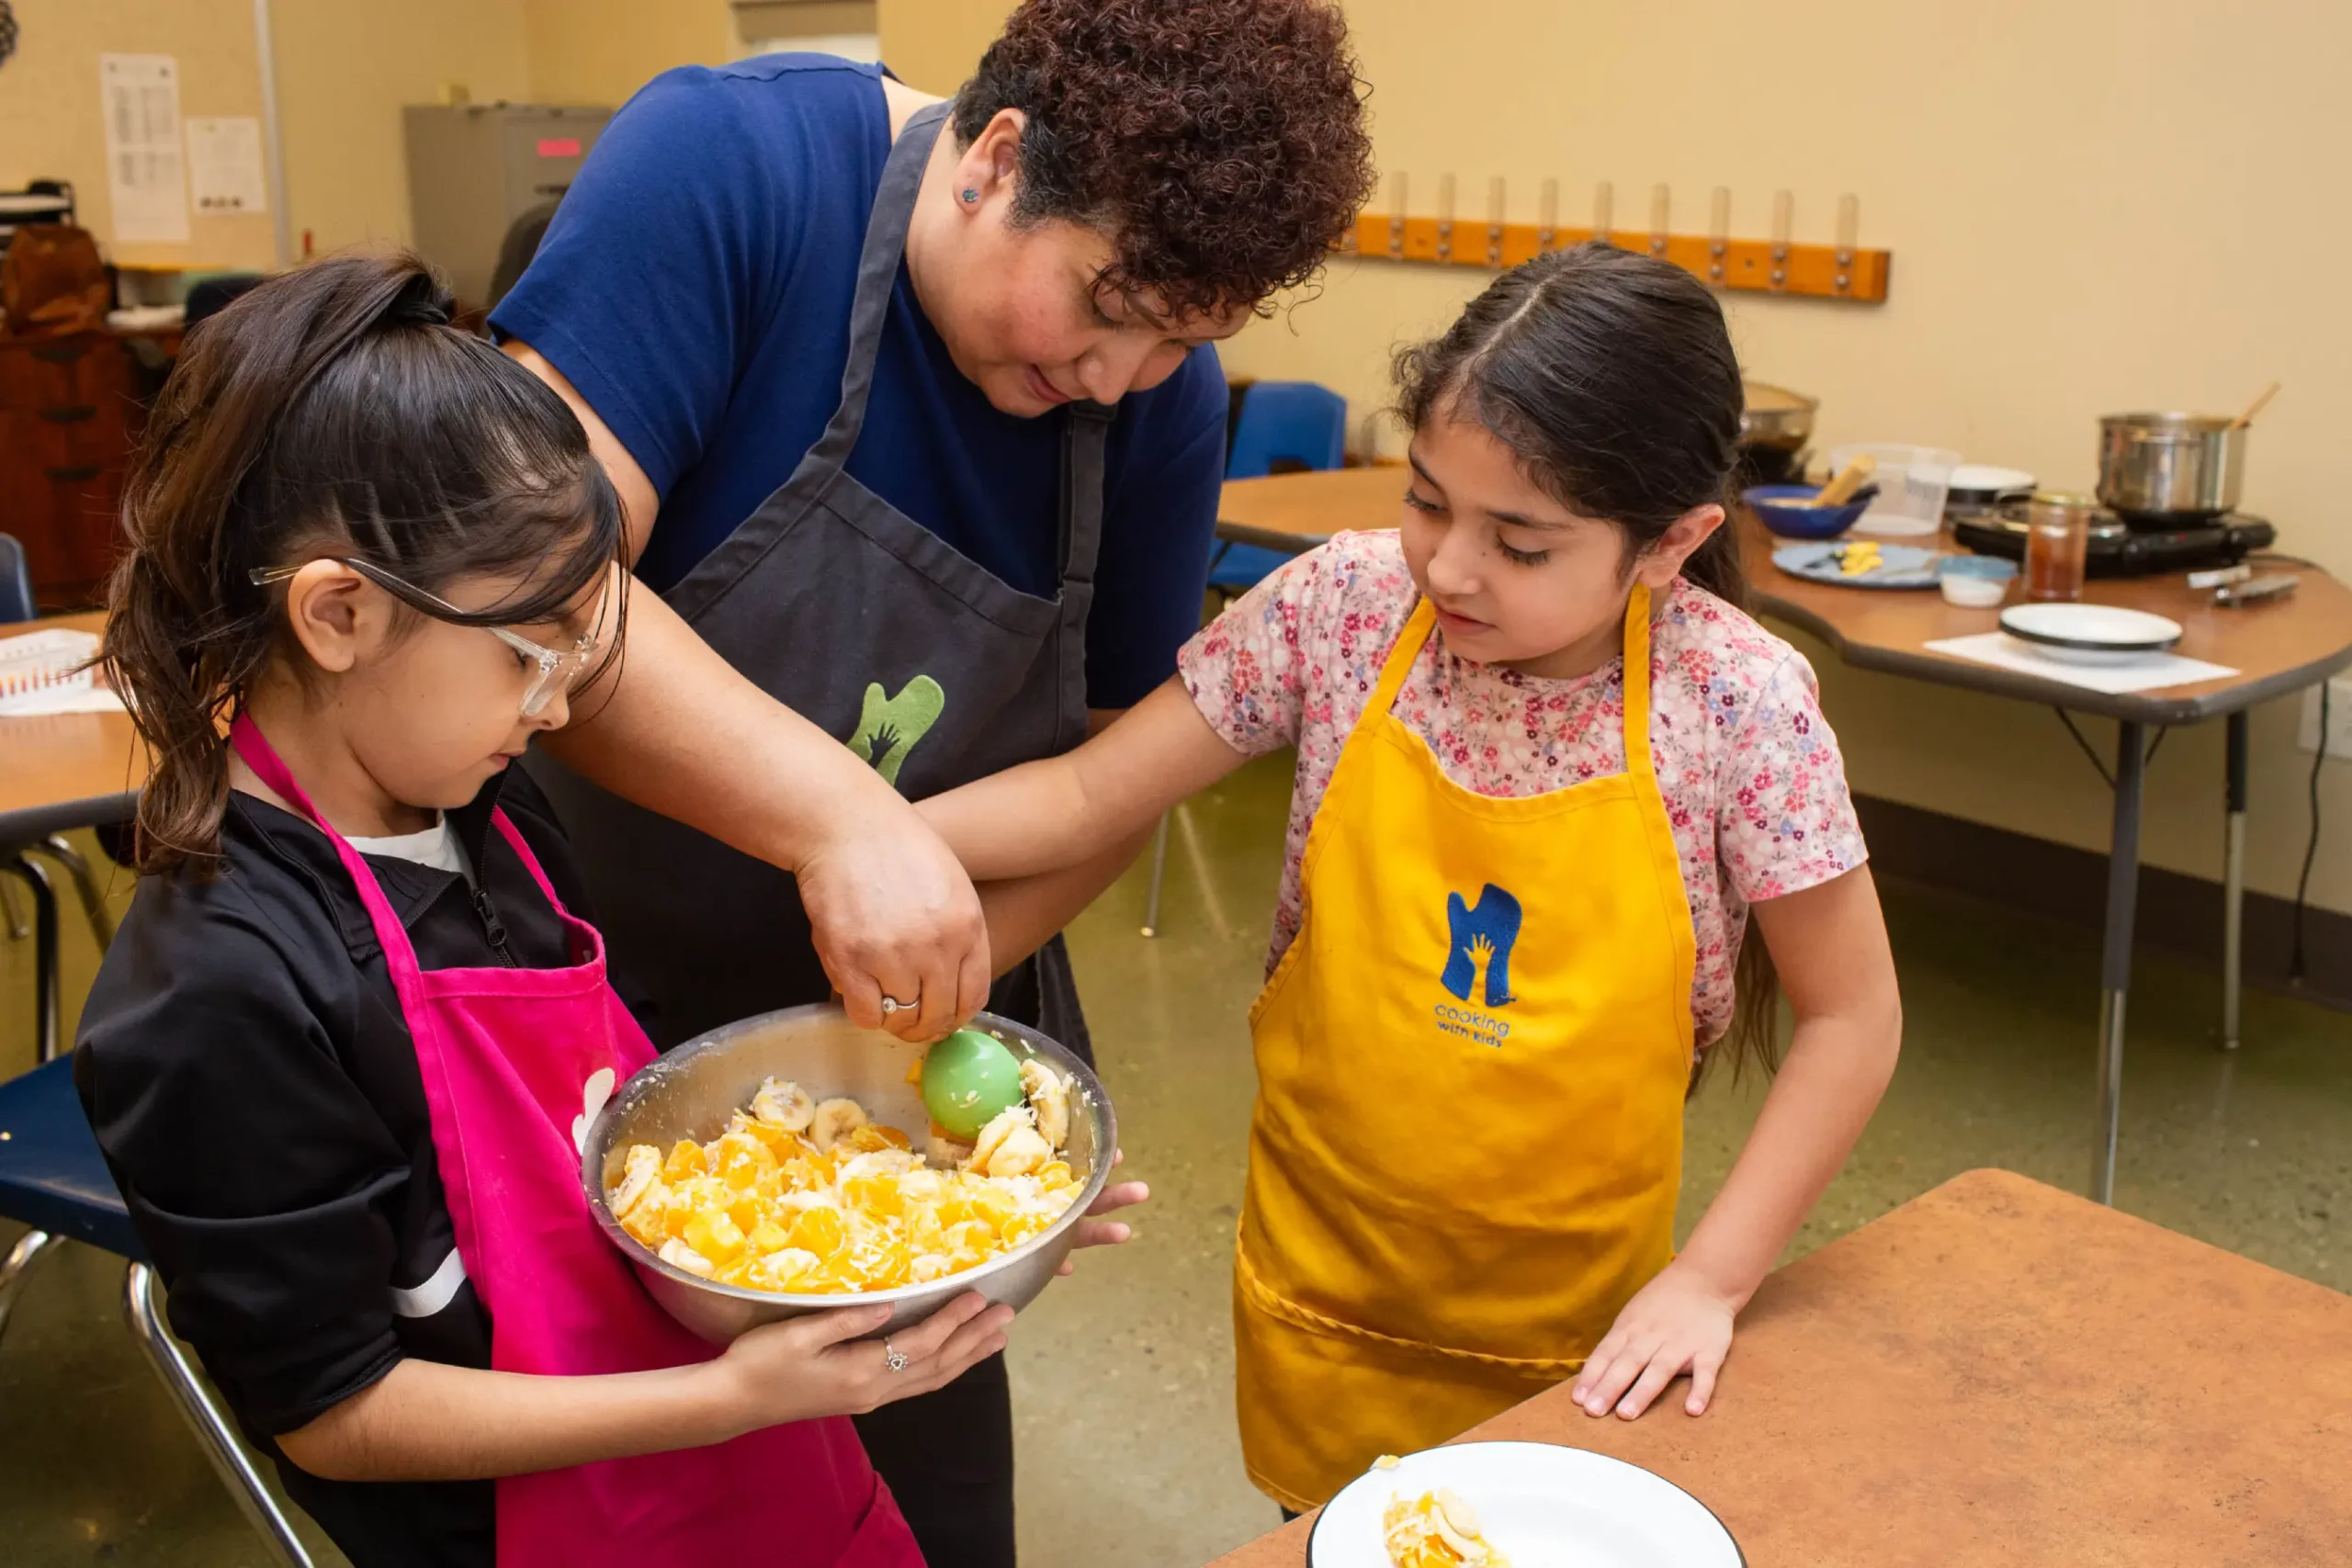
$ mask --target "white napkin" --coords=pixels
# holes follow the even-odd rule
[[[1925,643],[1926,649],[2109,694],[2120,694],[2223,678],[2240,673],[2237,670],[2169,653],[2151,653],[2124,662],[2090,665],[2051,657],[2004,633],[1997,631]]]

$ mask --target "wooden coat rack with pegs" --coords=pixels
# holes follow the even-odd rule
[[[1828,245],[1793,242],[1793,198],[1788,190],[1775,193],[1771,239],[1732,238],[1729,190],[1718,186],[1712,195],[1710,231],[1704,235],[1671,232],[1669,187],[1653,187],[1646,231],[1629,231],[1615,224],[1612,186],[1604,182],[1596,187],[1591,225],[1578,228],[1557,224],[1557,181],[1544,181],[1540,222],[1507,223],[1504,180],[1490,180],[1486,221],[1461,221],[1455,216],[1453,175],[1440,176],[1437,217],[1408,217],[1405,175],[1391,178],[1387,213],[1360,213],[1354,231],[1340,249],[1369,259],[1508,269],[1538,254],[1597,239],[1667,260],[1718,288],[1871,304],[1883,303],[1888,294],[1891,252],[1858,246],[1859,202],[1851,194],[1840,197],[1836,242]]]

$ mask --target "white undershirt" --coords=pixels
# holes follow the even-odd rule
[[[475,879],[447,815],[441,814],[433,827],[414,833],[373,838],[351,837],[346,840],[361,853],[394,857],[465,877],[470,886]],[[469,1277],[462,1260],[454,1247],[432,1274],[416,1287],[390,1289],[394,1314],[408,1318],[432,1317],[447,1307]]]
[[[351,837],[346,840],[361,853],[397,858],[461,876],[471,886],[475,878],[447,816],[442,813],[432,828],[409,834],[378,837]]]

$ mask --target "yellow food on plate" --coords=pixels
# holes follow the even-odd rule
[[[1883,564],[1882,549],[1878,544],[1867,541],[1858,541],[1839,547],[1835,553],[1840,572],[1848,577],[1862,575],[1876,570]]]
[[[1440,1488],[1410,1502],[1395,1494],[1384,1517],[1384,1540],[1393,1568],[1510,1568],[1508,1558],[1485,1541],[1476,1512],[1451,1489]]]
[[[1052,1226],[1074,1203],[1083,1184],[1064,1157],[1077,1085],[1056,1068],[1034,1060],[1023,1068],[1025,1100],[991,1121],[971,1145],[955,1142],[933,1126],[922,1151],[898,1128],[876,1124],[854,1100],[818,1100],[797,1084],[768,1078],[718,1137],[703,1143],[682,1139],[665,1153],[650,1144],[630,1145],[607,1192],[608,1208],[625,1231],[673,1267],[724,1284],[795,1294],[846,1294],[893,1289],[963,1273],[1013,1250]]]

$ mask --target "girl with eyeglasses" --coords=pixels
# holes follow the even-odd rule
[[[509,765],[537,736],[572,720],[574,694],[616,674],[626,615],[620,506],[579,424],[556,393],[488,344],[450,328],[447,293],[413,257],[345,256],[266,283],[196,330],[146,432],[123,502],[129,550],[112,582],[104,662],[155,758],[138,811],[141,884],[85,1010],[75,1076],[85,1108],[169,1296],[169,1314],[287,1485],[356,1564],[673,1562],[741,1554],[743,1502],[790,1520],[762,1562],[910,1568],[921,1554],[846,1416],[941,1386],[1002,1347],[1005,1313],[971,1295],[888,1345],[856,1342],[888,1309],[845,1310],[752,1331],[718,1354],[667,1317],[594,1226],[580,1181],[581,1140],[606,1097],[654,1052],[610,985],[574,864],[546,800]]]

